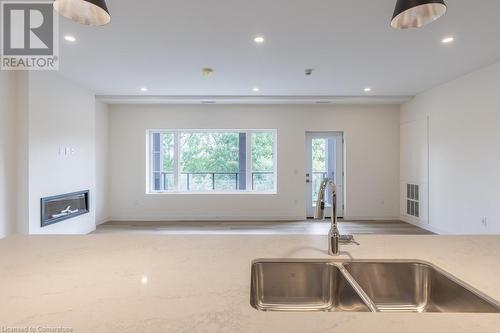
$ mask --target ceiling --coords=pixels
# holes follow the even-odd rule
[[[126,96],[340,96],[411,96],[484,66],[500,60],[500,0],[447,0],[449,10],[445,17],[421,29],[401,31],[392,29],[389,24],[396,0],[251,0],[107,0],[112,17],[111,24],[99,28],[82,26],[62,18],[60,22],[60,68],[63,75],[91,89],[99,95]],[[210,77],[203,77],[200,70],[204,67],[212,67],[216,73]],[[442,45],[441,40],[450,34],[456,40],[448,45]],[[252,40],[258,35],[265,37],[265,43],[258,45]],[[68,33],[78,40],[71,44],[62,38]],[[313,75],[307,77],[304,73],[305,68],[315,68]],[[365,86],[374,89],[369,93],[364,92]],[[141,92],[140,87],[148,87],[148,92]],[[255,87],[260,87],[259,93],[251,90]]]

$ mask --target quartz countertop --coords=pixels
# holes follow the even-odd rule
[[[500,314],[482,314],[336,313],[332,312],[294,313],[260,312],[250,306],[250,277],[252,260],[265,258],[328,259],[326,236],[202,236],[89,235],[85,236],[15,236],[0,241],[0,332],[13,332],[12,328],[58,329],[62,332],[248,332],[382,332],[386,333],[397,332],[454,332],[500,332]],[[355,237],[361,245],[341,245],[342,258],[367,259],[415,259],[427,261],[441,268],[494,299],[500,300],[500,236],[405,236],[372,235]]]

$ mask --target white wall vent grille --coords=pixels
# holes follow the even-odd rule
[[[412,216],[418,218],[420,217],[420,195],[419,190],[420,186],[415,184],[407,184],[407,215]]]

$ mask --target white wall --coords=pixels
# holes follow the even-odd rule
[[[28,85],[29,91],[27,122],[28,120],[28,172],[29,212],[28,221],[20,222],[29,224],[28,230],[30,234],[84,234],[95,230],[95,99],[92,93],[65,79],[55,72],[30,72]],[[91,212],[44,228],[40,228],[40,198],[89,189],[91,194]],[[75,153],[67,155],[60,152],[66,148],[73,149]]]
[[[16,198],[17,202],[16,204],[17,212],[16,216],[17,220],[17,232],[24,234],[29,234],[29,145],[29,72],[18,72],[17,89],[17,107],[16,146],[16,174]]]
[[[109,118],[110,162],[110,191],[109,195],[110,219],[119,220],[217,219],[301,219],[305,217],[306,188],[305,179],[305,131],[345,131],[346,146],[346,218],[397,218],[399,214],[399,106],[297,106],[187,105],[183,106],[145,105],[111,105]],[[183,129],[209,128],[257,129],[262,128],[278,130],[278,191],[277,195],[231,194],[220,195],[176,194],[145,195],[146,170],[145,131],[152,128],[171,129],[179,128]]]
[[[16,142],[15,138],[16,114],[16,103],[17,73],[10,71],[0,71],[0,239],[16,232]]]
[[[108,179],[108,144],[109,140],[108,133],[108,105],[102,102],[96,101],[96,182],[96,189],[95,193],[96,199],[96,223],[98,224],[106,222],[109,218],[108,205],[108,198],[109,194],[108,191],[109,184]]]
[[[416,224],[428,225],[428,205],[429,179],[428,170],[429,166],[428,161],[428,117],[424,114],[418,114],[413,117],[402,119],[400,127],[400,190],[401,195],[400,202],[400,213],[406,221]],[[419,185],[419,218],[407,215],[406,194],[407,188],[407,184],[415,184]]]
[[[429,222],[423,224],[436,232],[458,234],[483,233],[500,234],[500,67],[500,62],[419,95],[408,103],[402,106],[401,119],[402,124],[428,118],[429,124],[428,138],[429,152]],[[401,154],[402,175],[411,173],[408,168],[413,164],[426,164],[420,157],[410,163],[407,155]],[[402,143],[402,151],[407,146],[423,146],[424,135],[420,132],[413,135],[411,140]],[[486,226],[482,223],[483,217],[487,218]]]

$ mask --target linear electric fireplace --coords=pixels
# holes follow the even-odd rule
[[[65,194],[41,199],[41,227],[43,227],[63,221],[89,212],[89,190],[78,192]]]

